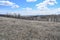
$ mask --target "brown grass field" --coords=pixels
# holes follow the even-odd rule
[[[0,17],[0,40],[60,40],[60,23],[58,22],[50,22],[44,21],[40,21],[26,20],[20,19],[10,18]]]

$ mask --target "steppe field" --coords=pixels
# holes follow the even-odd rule
[[[0,17],[0,40],[60,40],[60,22],[50,22],[44,21],[40,21],[26,20],[13,18]]]

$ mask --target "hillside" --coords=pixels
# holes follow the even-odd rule
[[[60,40],[60,23],[58,22],[50,22],[44,21],[46,22],[42,21],[38,21],[28,20],[18,19],[12,18],[0,17],[0,40]]]

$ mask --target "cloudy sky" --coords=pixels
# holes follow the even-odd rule
[[[12,12],[19,13],[22,15],[44,15],[48,14],[46,15],[53,14],[60,14],[60,0],[0,0],[0,13],[8,13],[6,12],[10,13],[8,12],[14,13]]]

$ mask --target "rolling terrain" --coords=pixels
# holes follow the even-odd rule
[[[58,22],[52,22],[42,21],[38,21],[28,20],[18,19],[12,18],[0,17],[0,40],[60,40],[60,23]]]

